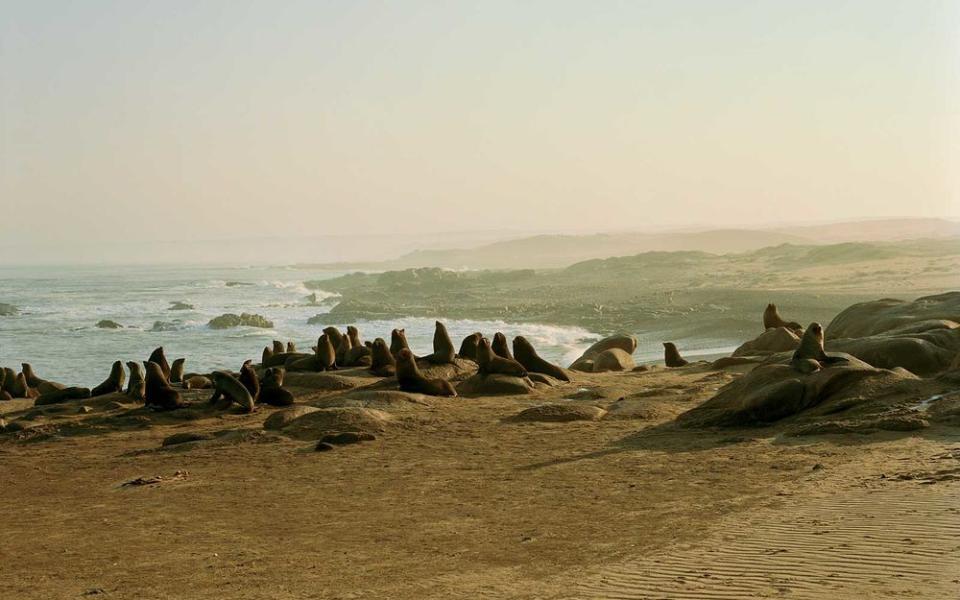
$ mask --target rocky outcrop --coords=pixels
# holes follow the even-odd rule
[[[243,326],[262,328],[273,328],[273,323],[261,315],[245,313],[239,315],[227,313],[209,320],[208,326],[213,329],[225,329]]]
[[[546,404],[527,408],[509,419],[516,422],[561,422],[584,421],[596,421],[601,419],[608,413],[604,409],[589,405],[571,404]]]
[[[960,320],[960,292],[950,292],[938,295],[922,297],[910,302],[890,298],[856,304],[844,310],[833,319],[825,330],[826,340],[845,338],[861,338],[885,333],[897,335],[922,332],[930,329],[955,328]]]
[[[95,326],[102,329],[120,329],[124,327],[122,325],[114,321],[107,319],[99,321]]]
[[[732,353],[734,357],[766,355],[781,352],[792,352],[799,346],[800,337],[788,327],[776,327],[768,329],[756,338],[741,345]]]
[[[458,395],[466,396],[522,395],[529,394],[535,390],[534,382],[526,377],[520,377],[502,374],[491,374],[487,375],[477,374],[462,382],[457,388]]]

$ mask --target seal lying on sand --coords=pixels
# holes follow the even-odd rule
[[[407,348],[402,348],[396,358],[396,376],[401,391],[437,396],[447,396],[452,397],[458,395],[451,383],[443,379],[426,379],[419,370],[412,352]]]
[[[528,373],[524,366],[515,360],[496,355],[493,351],[489,342],[486,338],[482,338],[479,344],[477,353],[479,369],[479,373],[484,375],[495,374],[501,374],[519,377],[527,377]]]
[[[164,349],[162,346],[157,348],[152,352],[147,361],[156,363],[160,368],[163,373],[165,379],[169,384],[169,381],[171,370],[164,353]]]
[[[492,341],[491,348],[496,355],[511,360],[514,358],[508,346],[506,336],[501,332],[496,332]]]
[[[134,361],[130,361],[126,363],[130,373],[127,387],[125,394],[130,398],[137,401],[142,402],[146,400],[145,387],[146,386],[143,368],[140,363]]]
[[[208,402],[218,408],[226,408],[235,403],[239,405],[245,412],[253,412],[255,406],[254,399],[244,385],[229,373],[222,371],[216,371],[212,373],[214,388],[214,393]],[[222,397],[227,402],[220,402]]]
[[[184,370],[185,358],[178,358],[172,363],[169,379],[170,383],[182,383]]]
[[[671,342],[663,342],[665,357],[665,365],[672,368],[685,366],[690,363],[681,356],[675,344]]]
[[[294,402],[294,397],[290,392],[282,387],[285,374],[285,369],[281,367],[272,367],[265,371],[258,397],[258,401],[273,406],[291,406]]]
[[[41,394],[35,401],[35,406],[54,404],[69,400],[90,398],[91,394],[89,388],[79,387],[67,387],[65,388],[56,390]]]
[[[539,373],[547,375],[563,381],[570,381],[569,375],[565,370],[558,366],[547,361],[539,356],[530,342],[524,336],[516,336],[513,341],[513,352],[517,361],[528,371],[534,373]]]
[[[183,385],[184,389],[192,390],[199,389],[209,389],[213,388],[213,382],[206,376],[192,374],[184,379]]]
[[[785,327],[798,333],[798,334],[803,331],[803,327],[797,322],[787,322],[779,315],[778,310],[775,304],[769,303],[763,313],[763,325],[765,330],[770,328]]]
[[[843,357],[834,357],[827,355],[824,349],[824,338],[823,329],[820,323],[814,322],[808,326],[801,339],[799,346],[792,355],[791,366],[802,373],[809,373],[820,369],[824,365],[849,362]]]
[[[91,396],[98,396],[113,393],[119,393],[123,392],[124,385],[126,381],[126,374],[121,361],[118,360],[113,363],[110,374],[106,380],[91,390]]]
[[[383,377],[388,377],[396,374],[396,361],[394,357],[390,352],[385,341],[381,338],[376,338],[373,343],[372,350],[370,371],[375,375]]]
[[[456,355],[454,347],[444,324],[439,321],[435,321],[435,333],[433,339],[433,353],[423,358],[429,362],[436,364],[446,364],[453,363]]]
[[[144,364],[145,370],[145,402],[146,406],[160,410],[172,410],[182,406],[181,394],[171,387],[159,364],[147,360]]]
[[[260,392],[260,382],[256,372],[253,368],[249,359],[242,364],[239,375],[239,381],[247,390],[255,401],[255,403]]]
[[[41,395],[65,389],[68,387],[63,384],[42,379],[35,375],[29,363],[22,363],[22,367],[21,372],[23,373],[28,385],[29,386],[36,389]]]
[[[480,340],[483,336],[480,332],[476,332],[465,337],[462,342],[458,354],[460,358],[471,360],[475,362],[477,359],[477,350]]]

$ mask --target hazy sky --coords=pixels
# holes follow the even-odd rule
[[[751,224],[891,215],[960,217],[960,2],[911,0],[679,1],[278,2],[59,2],[3,0],[0,11],[0,241],[50,244],[82,239],[150,240],[433,230],[593,230],[715,224]]]

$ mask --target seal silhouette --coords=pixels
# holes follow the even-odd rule
[[[793,354],[791,360],[791,366],[800,372],[809,373],[820,369],[823,365],[827,365],[848,362],[846,358],[827,355],[824,349],[824,335],[822,325],[817,322],[812,322],[804,332],[799,345]]]
[[[125,393],[130,399],[143,403],[146,399],[146,393],[145,389],[146,385],[143,367],[140,363],[134,361],[130,361],[126,363],[130,373],[127,387]]]
[[[164,349],[162,346],[157,348],[152,352],[147,361],[156,363],[160,367],[165,379],[169,384],[169,381],[171,370],[164,353]]]
[[[527,370],[520,363],[515,360],[505,358],[494,353],[489,342],[486,338],[482,338],[479,343],[477,352],[479,369],[479,373],[484,375],[495,374],[501,374],[519,377],[526,377],[528,374]]]
[[[429,362],[436,364],[446,364],[453,363],[456,355],[455,349],[446,328],[444,324],[439,321],[435,321],[435,331],[433,339],[433,353],[423,358]]]
[[[370,371],[374,374],[381,377],[388,377],[396,374],[396,361],[393,354],[392,355],[385,341],[381,338],[376,338],[372,345]]]
[[[182,406],[182,399],[179,393],[171,387],[159,363],[148,361],[144,362],[145,373],[145,405],[158,410],[173,410]]]
[[[479,332],[475,332],[465,337],[462,342],[458,354],[461,358],[471,360],[476,362],[477,358],[477,350],[482,334]]]
[[[513,341],[513,351],[516,361],[520,363],[528,372],[544,374],[563,381],[570,381],[570,376],[565,370],[558,366],[547,361],[539,356],[531,343],[524,336],[516,336]]]
[[[404,329],[393,329],[391,332],[391,339],[390,350],[394,357],[396,358],[401,350],[405,349],[410,350],[409,345],[406,338]],[[413,359],[416,359],[415,355]]]
[[[121,361],[118,360],[113,363],[110,374],[106,380],[91,390],[91,396],[98,396],[113,393],[123,392],[124,385],[126,381],[126,374]]]
[[[273,406],[281,407],[293,405],[294,401],[293,394],[283,387],[283,382],[286,370],[282,367],[271,367],[266,370],[260,387],[260,391],[258,401]]]
[[[414,356],[408,348],[402,348],[396,357],[396,374],[400,391],[424,394],[434,396],[445,396],[452,397],[458,395],[451,383],[444,379],[428,379],[418,369]]]
[[[252,366],[251,361],[247,360],[242,364],[239,375],[239,382],[245,387],[252,397],[255,403],[260,392],[260,382],[256,372]]]
[[[497,332],[494,336],[491,346],[492,349],[495,354],[501,357],[512,360],[514,358],[508,346],[506,337],[503,333]]]
[[[690,363],[681,356],[675,344],[671,342],[663,342],[665,357],[665,365],[672,368],[677,367],[681,367],[689,364]]]
[[[222,409],[228,408],[233,404],[239,405],[241,409],[248,413],[253,412],[255,405],[254,400],[247,388],[237,379],[231,374],[225,371],[216,371],[211,374],[215,390],[209,401],[210,404]]]
[[[763,313],[763,325],[765,330],[771,328],[784,327],[795,331],[799,333],[803,331],[803,327],[798,322],[788,322],[781,317],[775,304],[769,303]]]

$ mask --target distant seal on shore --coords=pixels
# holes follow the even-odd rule
[[[336,353],[331,339],[326,331],[318,339],[316,355],[317,365],[317,370],[322,371],[337,370],[336,357]]]
[[[154,362],[160,367],[165,379],[169,382],[171,370],[164,353],[164,349],[162,346],[155,349],[151,354],[147,360],[147,362]]]
[[[140,363],[134,361],[130,361],[126,363],[130,372],[127,387],[125,393],[131,399],[141,402],[145,401],[146,397],[145,386],[146,386],[143,368]]]
[[[285,374],[285,369],[281,367],[271,367],[265,371],[261,384],[258,401],[273,406],[281,407],[293,405],[294,401],[294,397],[291,392],[283,388],[283,382]]]
[[[326,334],[332,346],[336,350],[339,346],[343,335],[337,327],[329,326],[322,330],[322,334]]]
[[[433,353],[424,357],[425,360],[434,364],[446,364],[453,363],[456,355],[455,349],[446,328],[444,324],[439,321],[435,321],[435,331],[433,339]]]
[[[285,352],[285,346],[281,341],[277,340],[272,340],[272,350],[273,354],[279,354]]]
[[[384,339],[380,338],[376,338],[372,345],[371,362],[370,371],[374,374],[381,377],[388,377],[396,374],[396,361],[393,354],[390,351]]]
[[[261,359],[261,364],[265,365],[273,355],[272,347],[265,346],[262,352]]]
[[[663,342],[665,357],[665,365],[672,368],[685,366],[690,363],[681,356],[675,344],[671,342]]]
[[[255,403],[260,392],[260,382],[256,372],[253,368],[250,360],[246,360],[242,365],[239,374],[239,382],[245,387],[252,397]]]
[[[146,361],[144,365],[145,371],[145,402],[146,406],[160,410],[173,410],[182,406],[182,399],[178,391],[171,387],[160,365],[152,361]]]
[[[209,404],[214,405],[218,408],[227,408],[234,403],[240,406],[247,413],[253,412],[255,408],[254,400],[247,388],[237,379],[229,373],[225,371],[214,371],[212,375],[214,386],[214,393],[209,400]],[[227,402],[220,402],[221,398]]]
[[[288,341],[286,345],[286,352],[289,353],[293,353],[297,352],[295,343],[292,341]]]
[[[506,337],[502,332],[496,332],[492,341],[491,348],[495,354],[501,357],[512,360],[514,358],[509,349]]]
[[[412,352],[407,348],[402,348],[396,357],[396,375],[400,390],[405,392],[418,393],[435,396],[445,396],[452,397],[458,395],[450,382],[444,379],[427,379],[419,370]]]
[[[117,360],[112,365],[110,373],[106,380],[91,390],[91,396],[98,396],[113,393],[119,393],[123,392],[126,376],[122,361]]]
[[[406,338],[404,329],[396,329],[396,328],[391,331],[391,339],[390,350],[394,357],[397,358],[401,350],[405,349],[410,350],[409,345]]]
[[[185,362],[185,358],[177,358],[172,364],[169,379],[170,383],[182,383]]]
[[[479,332],[475,332],[465,337],[462,342],[458,354],[461,358],[471,360],[476,362],[477,358],[477,350],[482,334]]]
[[[88,388],[80,387],[67,387],[56,390],[45,393],[39,395],[34,402],[35,406],[54,404],[70,400],[79,399],[83,399],[91,397],[91,392]]]
[[[61,390],[68,388],[63,384],[42,379],[35,375],[29,363],[21,363],[21,370],[29,386],[36,389],[39,394],[41,395]]]
[[[813,322],[807,328],[801,338],[799,346],[792,355],[791,366],[800,372],[807,373],[819,370],[824,364],[847,363],[847,359],[843,357],[832,357],[826,354],[824,347],[824,337],[822,325],[817,322]]]
[[[526,369],[520,363],[515,360],[505,358],[494,353],[489,342],[486,338],[481,338],[478,347],[477,355],[479,368],[479,373],[484,375],[495,374],[501,374],[519,377],[527,377],[528,373]]]
[[[530,342],[524,336],[516,336],[513,341],[513,351],[516,361],[520,363],[528,372],[544,374],[563,381],[570,381],[569,375],[565,370],[558,366],[547,361],[539,356]]]
[[[776,305],[772,303],[769,303],[763,313],[763,325],[765,330],[771,328],[784,327],[795,331],[799,333],[803,331],[803,327],[798,322],[787,322],[780,316]]]

